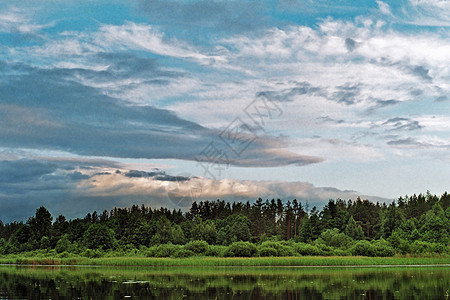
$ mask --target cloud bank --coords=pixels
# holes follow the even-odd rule
[[[185,210],[195,201],[223,199],[227,201],[254,201],[260,197],[264,199],[280,198],[286,201],[296,199],[312,206],[321,206],[330,199],[356,199],[360,194],[355,191],[344,191],[328,187],[315,187],[312,183],[302,182],[261,181],[224,179],[218,180],[189,175],[172,175],[163,170],[157,169],[146,171],[124,169],[124,165],[106,161],[48,160],[22,160],[0,161],[0,202],[2,206],[0,220],[7,222],[15,220],[24,220],[34,213],[35,209],[44,204],[54,216],[63,214],[70,218],[81,217],[95,210],[101,211],[115,207],[128,207],[134,204],[144,204],[156,208],[161,206]],[[385,201],[388,199],[369,197],[373,201]]]

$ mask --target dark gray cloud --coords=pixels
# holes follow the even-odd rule
[[[35,209],[44,204],[51,209],[54,203],[65,202],[67,197],[76,194],[77,184],[80,180],[88,179],[90,177],[77,171],[70,171],[77,167],[85,165],[87,161],[64,161],[32,160],[23,159],[12,161],[0,161],[0,220],[7,222],[18,220],[24,220],[33,214]],[[91,161],[94,165],[99,162]]]
[[[393,139],[387,142],[388,145],[393,146],[403,147],[422,148],[439,148],[446,149],[446,150],[450,149],[450,145],[449,143],[426,141],[424,140],[422,141],[416,138],[412,137],[408,137],[404,138],[403,137],[401,138]]]
[[[0,161],[0,184],[3,185],[10,183],[23,182],[27,182],[35,180],[43,176],[44,175],[49,174],[56,170],[57,166],[55,163],[47,162],[41,162],[30,160],[20,160],[16,161]]]
[[[69,189],[73,187],[72,184],[76,184],[78,181],[91,178],[89,176],[74,169],[92,169],[95,167],[116,167],[116,163],[102,160],[68,160],[46,159],[40,158],[39,160],[31,159],[8,160],[0,161],[0,194],[10,195],[21,194],[26,194],[32,191],[59,190]]]
[[[70,179],[75,181],[80,180],[89,179],[90,177],[90,176],[83,174],[82,173],[78,171],[74,171],[74,172],[69,174],[67,177]]]
[[[440,95],[442,96],[438,96],[435,100],[437,102],[442,102],[447,101],[449,100],[448,96],[444,95]]]
[[[255,97],[264,97],[270,100],[280,102],[291,102],[295,100],[297,96],[307,95],[318,96],[324,96],[325,92],[319,87],[312,86],[309,82],[297,82],[293,88],[285,89],[278,91],[262,91],[257,93]]]
[[[164,158],[172,157],[185,158],[194,156],[200,149],[196,144],[213,133],[200,125],[181,119],[170,111],[147,106],[139,107],[128,106],[115,99],[103,95],[94,89],[69,80],[67,70],[35,70],[33,73],[17,77],[16,80],[0,82],[0,104],[5,105],[2,113],[7,117],[0,121],[1,129],[0,140],[4,146],[15,147],[43,148],[64,150],[85,155],[145,158],[153,157]],[[193,134],[195,139],[188,138],[186,134]]]
[[[395,105],[399,103],[401,101],[391,99],[387,100],[375,99],[376,106],[379,108],[381,108]]]
[[[357,45],[356,41],[350,38],[346,38],[345,41],[345,45],[348,51],[352,52],[352,51],[356,49]]]
[[[430,69],[423,67],[425,66],[415,66],[410,68],[413,74],[423,79],[430,81],[432,81],[432,77],[429,74]]]
[[[78,217],[80,212],[85,214],[94,210],[110,209],[114,206],[130,205],[138,202],[126,202],[124,197],[96,197],[103,200],[99,203],[91,202],[94,197],[84,195],[83,190],[79,188],[78,183],[82,180],[90,180],[91,176],[73,170],[77,168],[82,169],[94,169],[94,167],[116,167],[116,163],[102,160],[68,160],[23,159],[12,161],[0,161],[0,220],[7,222],[19,220],[25,220],[34,213],[37,208],[43,205],[50,209],[53,215],[64,214],[69,217]],[[129,198],[137,200],[133,195]]]
[[[103,81],[105,82],[118,79],[133,78],[142,78],[146,84],[166,85],[174,78],[178,78],[184,76],[184,74],[180,72],[163,70],[161,65],[154,59],[143,57],[128,53],[122,52],[115,53],[105,52],[101,52],[92,57],[92,60],[109,66],[105,71],[98,71],[81,69],[77,70],[82,75],[88,78],[95,78],[96,81]],[[73,68],[67,72],[73,72]]]
[[[430,70],[428,67],[421,65],[412,65],[404,61],[394,61],[385,57],[380,58],[375,60],[371,60],[371,64],[372,63],[382,66],[389,67],[394,67],[405,73],[411,74],[419,78],[428,83],[432,82],[434,80],[430,74]]]
[[[423,126],[419,124],[419,122],[415,120],[413,120],[409,118],[400,117],[396,117],[388,120],[383,123],[382,125],[386,125],[393,128],[390,130],[406,130],[410,131],[419,130],[423,128]]]
[[[257,197],[270,198],[277,197],[286,200],[298,199],[320,207],[330,199],[341,198],[345,199],[356,198],[357,192],[329,187],[318,187],[306,182],[248,181],[235,180],[240,185],[248,185],[260,191],[261,195],[253,192],[247,194],[233,188],[233,186],[216,181],[183,175],[173,176],[156,169],[150,172],[138,170],[129,170],[113,174],[109,172],[93,173],[95,177],[91,177],[78,171],[67,171],[69,165],[72,169],[80,169],[86,165],[87,161],[72,161],[19,160],[15,161],[0,161],[0,176],[6,176],[7,172],[15,174],[6,184],[0,183],[0,219],[4,222],[10,222],[18,220],[25,220],[34,213],[37,208],[43,205],[47,207],[54,216],[62,214],[69,218],[82,217],[95,210],[100,212],[106,209],[110,210],[114,207],[129,207],[134,204],[143,204],[154,207],[180,208],[179,203],[168,194],[176,191],[177,187],[194,178],[198,179],[198,185],[194,185],[199,191],[198,199],[205,200],[214,200],[218,197],[227,201],[254,201]],[[23,169],[34,170],[31,181],[25,182],[18,176],[26,173]],[[91,161],[101,167],[114,168],[116,163],[105,161]],[[170,187],[158,187],[157,181],[174,181]],[[181,205],[185,208],[189,207],[193,198],[188,196]],[[148,178],[149,184],[138,181],[132,180],[136,178]],[[92,186],[98,182],[100,187]],[[85,181],[80,185],[81,180]]]
[[[366,114],[370,114],[369,115],[374,113],[379,109],[381,109],[399,104],[400,102],[400,101],[392,99],[385,100],[377,98],[370,98],[371,102],[375,104],[374,105],[366,110]]]
[[[174,176],[166,174],[162,174],[154,177],[155,180],[163,181],[167,181],[178,182],[188,181],[192,178],[188,177],[182,176]]]
[[[410,137],[406,138],[398,139],[388,141],[387,144],[393,146],[422,146],[424,145],[417,140],[417,139]]]
[[[168,174],[167,175],[165,171],[156,170],[158,171],[149,172],[136,170],[130,170],[123,175],[130,178],[150,178],[161,181],[186,181],[190,180],[190,177],[182,176],[173,176]]]
[[[340,86],[337,86],[337,91],[333,93],[330,97],[333,100],[339,103],[342,103],[348,105],[357,104],[355,103],[361,102],[360,101],[359,97],[361,92],[361,88],[359,84],[352,84],[348,83],[348,84]]]
[[[414,89],[410,91],[410,93],[413,97],[417,97],[423,95],[424,93],[424,91],[420,89]]]
[[[317,120],[324,123],[329,123],[340,124],[344,124],[345,122],[345,120],[339,119],[335,119],[328,116],[322,116],[324,117],[319,117],[315,119]]]
[[[195,160],[207,145],[212,142],[227,147],[219,137],[219,131],[207,128],[193,122],[182,119],[171,111],[150,106],[133,106],[102,94],[98,90],[70,80],[78,70],[58,69],[35,69],[30,72],[23,71],[14,77],[9,76],[0,80],[0,142],[3,146],[13,148],[28,148],[65,151],[81,155],[92,156],[131,158],[172,158],[190,160]],[[230,159],[232,165],[252,166],[275,166],[291,164],[301,165],[319,162],[316,158],[270,151],[280,146],[272,143],[270,136],[261,136],[251,144],[244,156]],[[236,136],[232,139],[238,142],[242,139],[246,143],[244,136]]]
[[[166,172],[160,171],[150,172],[135,170],[131,170],[123,174],[127,177],[132,178],[147,178],[154,177],[154,176],[163,174]]]

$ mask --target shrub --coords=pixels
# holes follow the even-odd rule
[[[138,254],[139,250],[132,244],[125,244],[116,248],[114,252],[116,254],[119,256],[134,256]]]
[[[395,253],[395,249],[390,246],[388,242],[383,239],[376,241],[373,244],[368,241],[362,240],[363,241],[358,241],[356,245],[352,248],[352,253],[355,255],[365,256],[376,257],[376,256],[381,257],[393,256]]]
[[[175,254],[175,252],[182,248],[182,246],[178,245],[174,245],[170,243],[168,244],[163,244],[156,246],[150,247],[146,255],[146,256],[155,257],[169,257]]]
[[[390,245],[399,252],[403,254],[405,254],[409,252],[410,250],[410,245],[409,241],[406,240],[401,237],[401,233],[399,230],[395,230],[389,238],[387,239]]]
[[[58,254],[58,257],[62,258],[66,258],[69,257],[70,254],[66,251],[63,252]]]
[[[49,249],[50,247],[50,240],[48,236],[43,236],[40,241],[40,249]]]
[[[224,254],[227,249],[227,247],[226,246],[218,245],[210,245],[205,253],[205,256],[212,256],[219,257],[224,256]]]
[[[202,240],[196,240],[189,242],[185,245],[184,244],[184,248],[191,251],[196,254],[204,254],[208,250],[209,246],[207,242]]]
[[[55,249],[58,253],[61,253],[65,251],[70,251],[72,247],[72,245],[68,238],[68,234],[66,234],[60,238],[56,244]]]
[[[373,243],[374,251],[375,256],[382,257],[386,257],[395,255],[395,251],[393,247],[391,247],[387,241],[383,239],[379,239],[381,240],[378,240]]]
[[[86,249],[83,254],[83,256],[90,258],[97,258],[102,256],[102,252],[98,249],[93,249],[95,250],[90,249]]]
[[[85,246],[92,249],[100,248],[104,250],[113,248],[114,242],[114,234],[113,230],[104,225],[96,224],[92,224],[86,231],[83,236],[84,240]]]
[[[322,243],[318,243],[315,245],[319,251],[320,255],[328,256],[333,254],[335,248]]]
[[[262,243],[260,247],[263,248],[272,248],[276,250],[277,254],[273,256],[294,256],[296,251],[293,249],[292,244],[290,244],[284,241],[282,242],[271,241],[267,241]]]
[[[192,251],[187,249],[183,249],[183,248],[178,250],[171,256],[177,258],[181,258],[193,256],[196,254]]]
[[[278,256],[278,252],[277,249],[270,247],[264,247],[266,246],[259,248],[258,252],[259,256],[263,257],[274,256]]]
[[[257,249],[255,245],[249,242],[244,242],[240,241],[242,242],[235,242],[230,245],[226,250],[224,254],[224,256],[229,257],[250,257],[254,256],[257,252]]]
[[[431,248],[431,244],[429,242],[419,241],[415,241],[411,244],[410,251],[413,254],[423,254],[427,252],[430,252]]]
[[[320,237],[316,241],[316,242],[325,244],[325,245],[338,248],[344,248],[348,247],[351,243],[352,242],[352,238],[351,238],[345,234],[339,232],[339,229],[335,228],[331,229],[328,229],[325,231],[321,233]]]
[[[322,253],[319,248],[316,247],[318,246],[314,246],[307,243],[303,243],[299,242],[301,243],[297,243],[293,246],[295,251],[300,255],[305,255],[303,256],[310,255],[321,255]]]
[[[332,251],[332,255],[339,256],[347,256],[352,254],[347,250],[345,250],[337,248]]]
[[[364,240],[361,240],[356,243],[354,247],[352,247],[352,253],[353,255],[366,256],[375,256],[375,253],[373,245],[368,241]]]
[[[449,247],[442,243],[432,243],[431,248],[432,252],[442,254],[448,252],[449,248]]]
[[[0,248],[0,254],[4,255],[6,254],[10,254],[19,252],[17,248],[14,244],[7,242],[5,242]]]

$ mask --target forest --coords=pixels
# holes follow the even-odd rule
[[[0,223],[0,255],[43,252],[53,254],[57,257],[83,256],[87,257],[118,256],[175,257],[204,256],[235,257],[268,256],[336,255],[380,256],[408,255],[415,256],[450,256],[450,195],[446,192],[439,197],[428,192],[424,194],[400,197],[388,205],[360,199],[354,200],[330,200],[320,211],[316,207],[310,208],[295,199],[285,202],[279,199],[264,200],[260,198],[253,202],[227,202],[222,200],[193,202],[188,211],[172,210],[163,207],[155,209],[144,205],[134,205],[130,208],[115,208],[109,211],[87,213],[86,217],[67,220],[62,214],[54,218],[45,206],[38,208],[35,214],[25,222]]]

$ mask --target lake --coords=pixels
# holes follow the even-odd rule
[[[450,267],[362,267],[357,268],[323,267],[146,267],[91,267],[55,266],[51,267],[39,266],[0,266],[0,299],[450,299]]]

